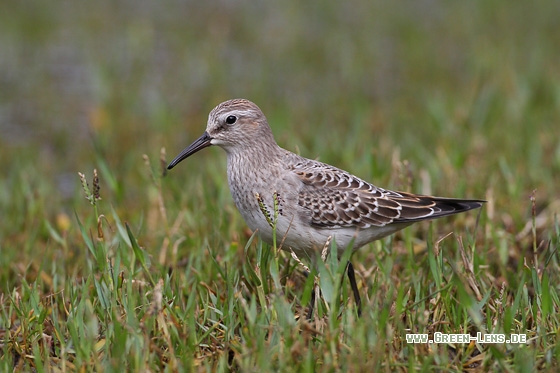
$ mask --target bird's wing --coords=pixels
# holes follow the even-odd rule
[[[435,218],[473,209],[481,206],[483,201],[440,198],[387,190],[377,187],[335,167],[311,160],[307,162],[300,162],[292,170],[301,182],[301,187],[298,194],[298,203],[307,213],[311,220],[310,224],[317,227],[329,228],[346,227],[367,228],[373,226],[382,227],[392,223],[410,223],[421,220]]]

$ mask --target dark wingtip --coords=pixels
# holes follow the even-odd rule
[[[467,211],[473,209],[480,208],[488,201],[482,200],[458,200],[459,204],[464,207],[464,209],[460,211]]]
[[[480,208],[488,201],[482,200],[475,200],[457,199],[437,198],[433,198],[437,208],[442,209],[434,215],[434,218],[450,215],[456,214],[479,208]]]
[[[399,220],[410,222],[415,222],[423,220],[429,220],[457,214],[482,207],[486,201],[482,200],[476,200],[460,199],[425,196],[417,196],[417,207],[410,204],[407,205],[406,214],[402,214]]]

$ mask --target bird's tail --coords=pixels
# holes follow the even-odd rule
[[[481,200],[475,200],[425,196],[409,194],[400,192],[403,198],[398,198],[398,202],[402,205],[401,215],[398,220],[404,222],[412,222],[429,219],[433,219],[460,213],[481,207],[487,201]]]

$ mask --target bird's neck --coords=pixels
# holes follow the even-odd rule
[[[251,146],[243,147],[242,149],[238,148],[226,149],[227,155],[228,167],[235,165],[257,169],[263,167],[265,164],[277,162],[280,158],[283,150],[275,143],[264,143],[252,144]]]

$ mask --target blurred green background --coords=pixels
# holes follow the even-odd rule
[[[147,154],[158,173],[160,148],[166,147],[168,161],[205,129],[207,113],[222,100],[238,97],[254,100],[267,115],[280,146],[337,165],[381,186],[459,197],[490,198],[490,218],[516,232],[530,219],[530,192],[537,188],[538,207],[543,209],[559,198],[560,164],[560,1],[517,2],[487,1],[422,1],[283,2],[223,1],[162,1],[80,2],[8,1],[0,15],[0,240],[2,254],[13,258],[49,248],[49,236],[42,222],[50,221],[60,230],[73,230],[74,213],[88,209],[76,174],[80,171],[91,177],[92,168],[100,169],[102,198],[125,219],[149,231],[142,238],[148,242],[158,242],[150,233],[149,211],[154,208],[154,196],[146,192],[150,180],[142,155]],[[232,233],[244,227],[229,198],[225,176],[225,156],[214,148],[197,155],[162,180],[168,206],[198,206],[201,192],[215,197],[214,216],[200,217],[206,225],[232,224]],[[407,159],[406,178],[395,176],[396,163]]]
[[[364,371],[372,363],[376,368],[465,370],[476,367],[510,369],[556,368],[558,355],[558,258],[560,191],[560,1],[354,1],[346,2],[258,1],[7,1],[0,12],[0,335],[0,367],[42,370],[41,361],[48,357],[47,368],[86,370],[152,370],[237,368],[241,371],[289,368],[312,371],[316,368]],[[357,251],[354,258],[366,305],[363,319],[354,319],[352,305],[322,318],[311,333],[302,319],[296,324],[312,288],[293,262],[282,257],[282,297],[260,291],[253,275],[261,247],[255,243],[243,252],[250,234],[230,198],[225,172],[225,156],[220,149],[205,149],[160,178],[168,161],[204,131],[209,110],[230,97],[252,99],[265,113],[280,146],[347,170],[382,187],[444,196],[488,199],[480,215],[470,213],[407,229],[401,235]],[[404,344],[405,332],[456,332],[488,331],[529,333],[529,346],[436,346]],[[102,198],[94,211],[84,196],[77,172],[85,173],[91,187],[93,168],[99,171]],[[439,251],[440,238],[451,231],[466,244],[448,236]],[[132,232],[142,246],[130,248]],[[119,221],[127,221],[132,229],[128,234]],[[264,285],[269,267],[262,267]]]

